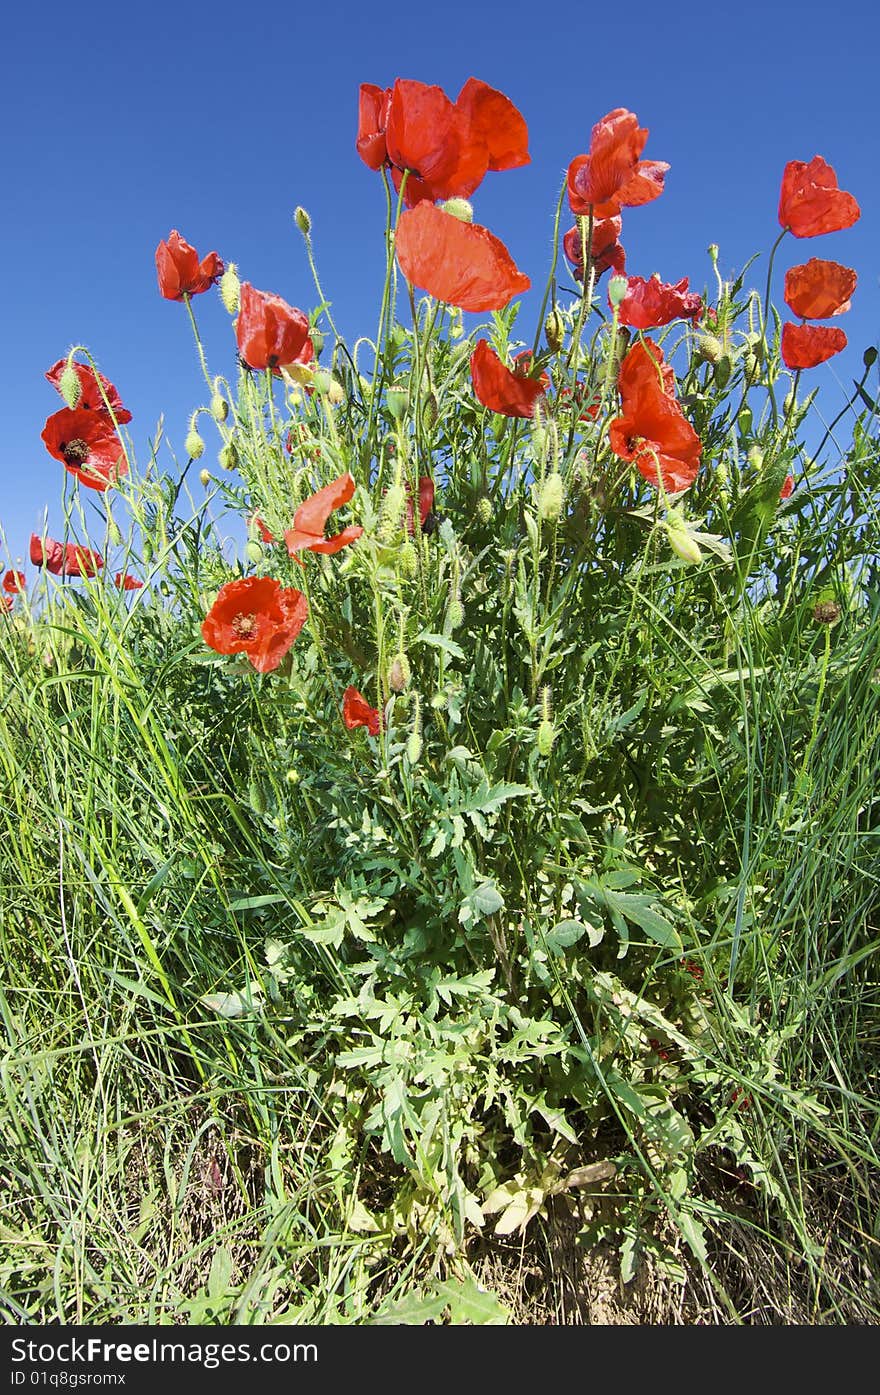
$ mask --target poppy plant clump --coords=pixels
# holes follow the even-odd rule
[[[213,605],[202,623],[201,632],[206,644],[223,655],[244,653],[258,673],[275,671],[294,643],[307,619],[308,605],[305,595],[296,589],[282,587],[277,580],[267,577],[250,577],[229,582],[222,586]]]

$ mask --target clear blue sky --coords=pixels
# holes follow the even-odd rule
[[[174,226],[202,253],[214,250],[239,264],[242,277],[308,311],[316,301],[292,212],[299,202],[310,211],[320,271],[338,324],[350,339],[374,332],[382,274],[383,193],[380,179],[359,162],[354,146],[359,82],[390,85],[397,75],[439,84],[453,97],[471,74],[506,92],[527,117],[532,165],[488,178],[475,196],[476,217],[500,235],[536,288],[544,284],[555,197],[569,159],[586,150],[592,125],[612,107],[628,106],[651,131],[644,155],[671,164],[663,197],[643,209],[624,211],[628,272],[674,281],[687,274],[698,291],[711,278],[706,246],[720,244],[722,271],[731,272],[775,240],[779,181],[786,161],[824,155],[862,206],[862,219],[846,233],[782,244],[774,295],[780,304],[783,269],[815,255],[840,260],[860,272],[852,311],[841,319],[851,349],[810,375],[832,410],[880,331],[878,158],[880,21],[875,0],[840,0],[832,7],[793,3],[631,0],[620,7],[463,2],[423,5],[198,3],[60,5],[16,5],[5,20],[0,67],[3,316],[0,516],[13,557],[22,555],[47,506],[51,527],[60,527],[61,468],[39,440],[46,417],[62,404],[42,375],[75,342],[86,342],[134,415],[130,429],[141,461],[160,413],[180,456],[189,413],[205,396],[184,308],[158,296],[153,259],[156,245]],[[213,372],[233,372],[233,339],[219,297],[211,292],[195,301]],[[534,292],[520,323],[532,330],[537,298]]]

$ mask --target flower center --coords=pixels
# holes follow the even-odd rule
[[[232,621],[232,629],[237,638],[242,639],[249,639],[254,637],[257,629],[257,622],[256,617],[252,614],[247,615],[239,612]]]
[[[65,459],[69,464],[77,465],[83,463],[88,457],[89,453],[89,449],[85,441],[79,438],[73,440],[62,444],[61,449]]]

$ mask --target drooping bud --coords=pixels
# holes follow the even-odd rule
[[[686,522],[678,510],[669,509],[665,522],[668,540],[673,551],[684,561],[693,565],[699,564],[702,560],[702,552],[696,540],[690,532]]]
[[[386,543],[393,542],[403,527],[403,518],[406,505],[406,491],[401,484],[395,483],[389,487],[383,499],[378,529],[378,536],[381,542]]]
[[[539,489],[537,504],[538,516],[544,522],[554,522],[558,520],[562,512],[564,500],[564,486],[562,476],[555,471],[546,477]]]
[[[220,450],[218,454],[218,462],[223,469],[230,471],[235,470],[238,464],[238,453],[234,441],[230,440]]]
[[[406,578],[413,578],[418,573],[418,556],[415,545],[408,539],[400,549],[396,559],[400,575]]]
[[[294,212],[294,220],[297,227],[304,237],[309,237],[311,229],[311,218],[307,211],[301,206],[297,206]]]
[[[698,339],[696,349],[698,358],[703,362],[717,365],[725,353],[722,341],[712,334],[704,334]]]
[[[339,406],[345,402],[345,395],[343,387],[335,378],[331,378],[326,395],[328,403],[332,406]]]
[[[613,310],[617,310],[626,296],[628,285],[628,278],[622,275],[613,275],[608,284],[608,300]]]
[[[723,389],[727,384],[731,376],[733,364],[730,354],[726,353],[722,353],[720,357],[714,362],[713,376],[713,380],[716,386]]]
[[[204,454],[205,448],[205,443],[197,431],[195,413],[191,420],[189,430],[184,443],[184,449],[191,460],[198,460]]]
[[[870,369],[877,360],[878,354],[878,349],[874,346],[870,346],[864,351],[863,358],[863,364],[866,369]]]
[[[492,504],[490,499],[486,495],[482,495],[477,501],[475,511],[478,522],[485,526],[491,522],[493,514]]]
[[[221,393],[215,391],[211,399],[210,409],[211,413],[215,420],[221,423],[226,421],[229,413],[229,404]]]
[[[457,197],[453,197],[445,201],[442,205],[443,210],[460,221],[467,223],[473,223],[473,207],[467,199]]]
[[[263,815],[267,808],[265,793],[262,783],[255,775],[250,780],[249,787],[249,802],[252,810],[259,815]]]
[[[112,516],[108,512],[107,523],[107,536],[110,543],[115,546],[119,546],[122,542],[122,535],[118,526]]]
[[[252,539],[247,542],[245,547],[245,551],[247,559],[252,565],[259,565],[264,556],[264,547],[257,541]]]
[[[82,389],[79,377],[74,368],[71,354],[68,359],[58,384],[60,393],[67,406],[71,409],[75,409],[81,397]]]
[[[200,472],[199,477],[201,483],[203,487],[208,488],[212,478],[210,471],[204,467]]]
[[[554,307],[547,316],[544,325],[544,331],[547,344],[551,352],[557,353],[563,348],[565,340],[565,321],[559,309]]]
[[[463,606],[461,600],[457,597],[452,597],[448,603],[447,614],[447,622],[449,630],[452,631],[460,627],[463,622],[464,616]]]
[[[219,282],[221,298],[225,308],[230,315],[236,314],[238,310],[241,283],[237,273],[236,263],[229,262]]]
[[[411,679],[411,672],[408,657],[401,651],[395,657],[390,666],[387,677],[388,688],[395,693],[402,693],[407,687]]]

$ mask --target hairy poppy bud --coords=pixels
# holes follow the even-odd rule
[[[493,512],[491,501],[487,496],[483,495],[477,500],[475,512],[477,520],[484,526],[488,525],[491,521]]]
[[[762,468],[764,463],[764,453],[758,445],[753,445],[749,450],[747,454],[747,460],[749,465],[758,473]]]
[[[690,532],[684,519],[677,511],[670,509],[667,515],[665,522],[668,540],[673,551],[684,561],[693,565],[699,564],[702,560],[702,552],[696,540]]]
[[[389,386],[386,393],[386,404],[390,413],[394,420],[401,421],[405,417],[408,406],[409,398],[408,386],[396,383]]]
[[[412,578],[418,573],[418,557],[415,545],[408,539],[401,548],[398,554],[398,570],[403,577]]]
[[[732,370],[732,361],[731,356],[727,353],[722,353],[720,357],[714,362],[713,376],[713,380],[716,386],[723,389],[727,384],[731,376]]]
[[[235,263],[229,263],[221,278],[219,283],[222,302],[230,315],[236,314],[239,306],[240,286],[241,286]]]
[[[147,564],[152,560],[154,550],[152,542],[149,536],[144,536],[142,543],[142,558],[144,563]]]
[[[724,347],[720,339],[713,335],[705,334],[698,339],[697,346],[697,354],[700,360],[714,365],[718,364],[724,353]]]
[[[204,454],[205,448],[205,441],[201,438],[193,423],[185,439],[184,448],[190,459],[197,460]]]
[[[294,212],[294,220],[297,227],[302,234],[306,237],[310,236],[311,226],[310,214],[301,206],[297,206]]]
[[[436,423],[439,415],[439,408],[436,396],[434,392],[430,391],[425,398],[422,408],[422,423],[426,430],[430,430]]]
[[[842,614],[841,606],[835,601],[822,601],[813,607],[812,614],[813,621],[818,625],[832,626],[838,623]]]
[[[545,338],[549,349],[555,353],[562,349],[565,339],[565,321],[560,311],[554,307],[547,316],[544,325]]]
[[[558,472],[554,471],[544,481],[539,490],[537,503],[538,517],[545,522],[555,522],[561,515],[564,499],[564,487],[562,477]]]
[[[295,769],[291,768],[287,770],[285,777],[287,782],[292,785],[299,784],[300,778],[298,773]]]
[[[469,201],[463,198],[454,197],[445,201],[442,205],[443,210],[447,213],[461,221],[469,224],[473,222],[473,208]]]
[[[237,449],[233,441],[228,441],[221,449],[218,454],[218,462],[223,469],[231,471],[237,468],[238,460],[238,454]]]
[[[421,757],[423,746],[421,732],[421,711],[419,693],[414,693],[413,698],[413,714],[411,730],[406,746],[407,757],[411,765],[416,765]]]
[[[115,546],[119,546],[122,542],[122,535],[118,526],[112,516],[108,516],[107,523],[107,534],[109,542]]]
[[[211,481],[212,477],[209,470],[204,468],[200,471],[199,478],[203,487],[207,488]]]
[[[386,543],[393,541],[402,528],[402,521],[406,504],[406,491],[402,485],[394,484],[387,491],[383,500],[378,530],[379,541]]]
[[[258,541],[254,540],[249,540],[246,544],[245,550],[246,556],[249,562],[254,565],[259,565],[263,558],[264,554],[264,549]]]
[[[463,623],[464,615],[463,606],[460,599],[454,596],[449,601],[447,612],[447,620],[450,631],[457,629]]]
[[[409,684],[411,677],[410,665],[407,656],[400,652],[393,660],[388,672],[387,679],[389,689],[398,694],[403,692]]]
[[[615,275],[611,277],[608,286],[608,299],[611,306],[614,310],[618,309],[626,295],[628,286],[628,278],[622,275]]]
[[[78,375],[69,358],[58,382],[59,391],[68,408],[75,409],[82,395],[82,386]]]
[[[212,397],[210,407],[211,413],[215,420],[221,423],[226,421],[229,413],[229,405],[225,398],[219,392],[215,392]]]
[[[537,749],[542,756],[546,758],[550,755],[555,739],[555,729],[552,721],[544,719],[539,725],[536,740]]]
[[[869,346],[864,352],[863,357],[863,364],[866,369],[872,367],[877,360],[878,354],[877,348],[873,346]]]

